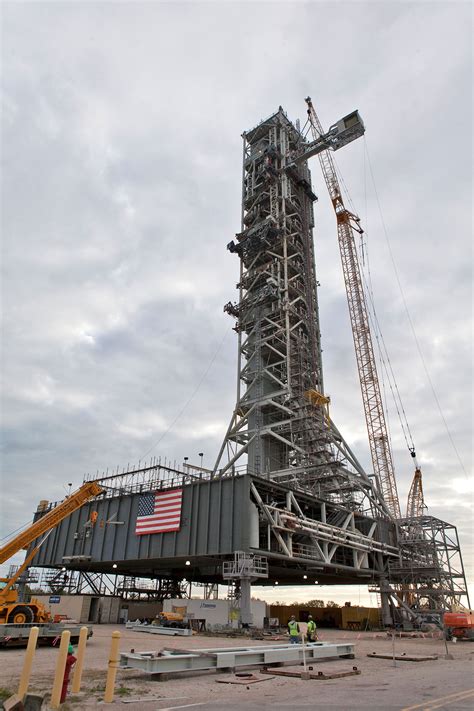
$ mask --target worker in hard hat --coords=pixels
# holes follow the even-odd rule
[[[316,624],[311,615],[308,616],[307,627],[307,637],[309,642],[313,642],[317,641],[318,637],[317,636],[317,628]]]
[[[292,615],[288,623],[288,631],[290,638],[290,644],[296,644],[300,642],[300,630],[299,625],[294,615]]]

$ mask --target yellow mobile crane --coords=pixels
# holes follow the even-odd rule
[[[60,522],[87,502],[102,492],[102,488],[94,481],[85,483],[77,490],[23,531],[10,540],[7,544],[0,549],[0,564],[4,563],[15,554],[23,549],[27,549],[35,541],[42,537],[37,545],[30,551],[24,562],[11,578],[0,578],[0,624],[12,623],[16,624],[48,622],[50,615],[38,600],[32,599],[29,603],[20,602],[16,585],[19,578],[31,562],[42,544],[49,534]]]

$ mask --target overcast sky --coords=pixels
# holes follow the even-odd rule
[[[78,486],[84,474],[137,462],[166,433],[150,454],[181,462],[184,456],[197,463],[202,450],[205,466],[213,463],[235,403],[236,338],[222,304],[237,297],[238,259],[225,248],[240,226],[241,134],[283,105],[292,120],[305,118],[304,96],[310,95],[325,126],[357,107],[366,122],[367,136],[337,153],[337,161],[364,225],[378,313],[422,466],[429,513],[458,525],[467,567],[472,563],[472,350],[471,153],[472,131],[472,8],[469,2],[436,2],[183,3],[3,2],[2,237],[2,537],[29,520],[39,499],[62,499],[69,481]],[[317,160],[312,159],[313,184],[317,194],[315,239],[326,390],[332,397],[332,417],[368,471],[370,459],[333,216]],[[465,473],[450,442],[411,333],[380,217],[366,154],[368,150],[391,247],[418,340]],[[390,416],[399,490],[403,509],[413,470],[392,406]],[[196,394],[171,430],[167,431],[216,356]],[[297,597],[295,589],[274,592],[274,598]],[[305,589],[302,598],[321,596]]]

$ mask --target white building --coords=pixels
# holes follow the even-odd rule
[[[179,612],[185,615],[189,620],[204,620],[207,628],[212,629],[213,627],[226,626],[230,625],[234,627],[238,627],[239,614],[239,610],[232,606],[230,600],[212,599],[208,600],[198,599],[171,599],[163,601],[163,608],[164,612]],[[251,600],[251,610],[253,617],[253,625],[258,628],[263,628],[264,618],[266,615],[266,602],[258,600]]]

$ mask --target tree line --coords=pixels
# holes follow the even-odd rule
[[[326,602],[322,600],[316,599],[303,602],[299,601],[292,602],[292,603],[277,601],[270,604],[286,607],[299,606],[303,605],[307,607],[320,608],[339,608],[341,607],[337,602],[331,601]]]

